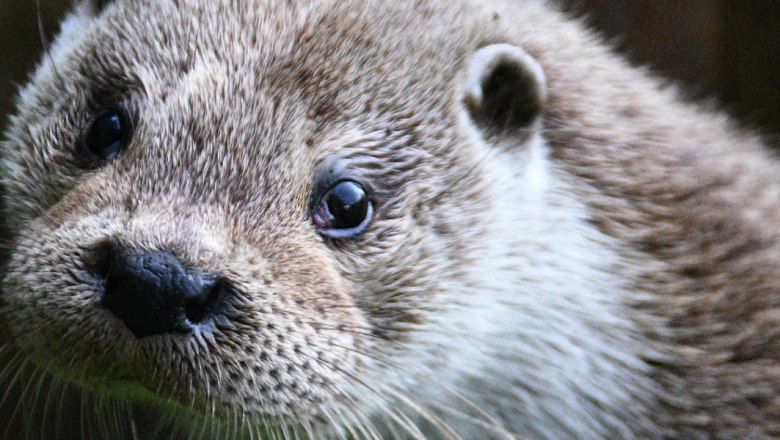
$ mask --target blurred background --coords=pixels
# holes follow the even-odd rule
[[[658,74],[675,80],[682,85],[688,97],[700,100],[716,98],[723,108],[747,126],[760,128],[774,145],[780,147],[780,40],[780,0],[564,0],[565,9],[586,20],[634,63],[648,65]]]
[[[633,62],[650,66],[659,74],[678,81],[692,99],[714,99],[745,125],[761,129],[772,143],[780,145],[780,34],[780,0],[559,0],[567,11],[587,21]],[[41,44],[37,23],[36,0],[0,0],[0,128],[5,126],[17,86],[23,83],[40,56]],[[39,0],[41,21],[47,40],[55,32],[64,11],[73,0]]]

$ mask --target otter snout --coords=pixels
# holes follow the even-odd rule
[[[131,249],[115,244],[106,244],[95,251],[90,269],[103,283],[102,305],[123,321],[128,328],[139,338],[166,333],[188,333],[194,326],[208,324],[218,313],[227,290],[226,282],[216,274],[185,267],[179,259],[170,252],[164,250],[146,251]]]

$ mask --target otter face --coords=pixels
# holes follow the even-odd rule
[[[2,150],[8,215],[16,237],[9,267],[2,283],[5,321],[22,353],[60,378],[118,397],[137,395],[187,408],[214,420],[250,420],[254,425],[298,425],[311,431],[316,425],[373,426],[397,424],[412,433],[413,418],[438,426],[436,410],[416,407],[415,385],[423,381],[443,390],[463,376],[460,361],[479,351],[478,344],[465,338],[472,326],[489,327],[490,318],[472,306],[485,291],[484,267],[495,267],[508,250],[493,251],[497,228],[508,227],[491,213],[502,212],[494,181],[481,165],[493,160],[485,143],[512,144],[521,171],[544,99],[542,71],[528,55],[489,36],[475,37],[482,16],[448,4],[376,5],[364,1],[309,5],[304,2],[122,1],[79,4],[23,94]],[[422,42],[408,30],[430,28],[429,21],[442,22]]]

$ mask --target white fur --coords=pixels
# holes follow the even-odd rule
[[[637,331],[621,311],[630,297],[619,275],[609,270],[621,266],[615,243],[586,222],[585,206],[573,197],[567,182],[547,159],[547,148],[542,139],[536,135],[524,151],[494,154],[488,165],[495,205],[513,208],[490,210],[499,215],[474,260],[467,285],[444,285],[435,305],[442,309],[433,317],[438,323],[427,326],[441,331],[419,333],[410,359],[397,359],[398,365],[422,367],[398,378],[421,405],[433,408],[451,408],[471,415],[475,411],[446,389],[456,390],[517,435],[550,438],[600,438],[619,431],[630,433],[619,417],[637,396],[649,398],[645,367],[637,355],[643,348],[630,337]],[[476,425],[444,410],[444,419],[466,438],[479,438]],[[482,144],[483,153],[490,154],[490,146]],[[598,402],[596,407],[586,397]]]

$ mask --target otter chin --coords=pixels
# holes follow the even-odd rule
[[[51,420],[70,421],[69,407],[82,408],[76,435],[93,438],[504,438],[771,438],[780,436],[780,189],[780,170],[758,137],[720,113],[680,99],[674,87],[623,61],[588,31],[544,2],[487,0],[343,1],[77,1],[20,97],[4,138],[0,167],[11,239],[1,285],[3,407],[11,407],[10,436],[44,435]]]

